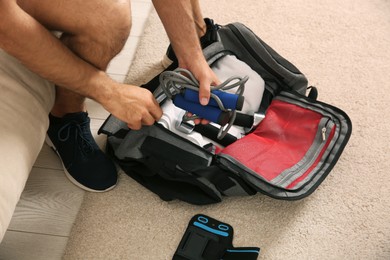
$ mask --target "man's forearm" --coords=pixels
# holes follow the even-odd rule
[[[203,55],[202,49],[200,45],[199,35],[197,32],[194,19],[195,15],[198,23],[201,17],[200,10],[198,3],[193,3],[197,5],[194,7],[191,0],[153,0],[153,3],[161,19],[169,38],[179,62],[179,66],[192,72],[192,73],[199,82],[199,100],[202,105],[207,105],[210,97],[210,86],[219,84],[219,80],[215,74],[210,68]],[[197,11],[196,15],[193,14]]]
[[[203,58],[203,54],[199,42],[199,38],[196,29],[190,0],[154,0],[153,3],[166,31],[177,56],[181,66],[186,66],[190,62],[199,58]]]
[[[8,1],[5,11],[0,11],[2,18],[0,29],[0,47],[18,59],[31,70],[52,82],[82,95],[96,99],[99,99],[98,95],[104,91],[105,82],[110,82],[109,78],[104,72],[100,71],[90,64],[82,60],[74,54],[45,28],[33,18],[18,7],[16,3]],[[0,7],[5,9],[5,6]]]

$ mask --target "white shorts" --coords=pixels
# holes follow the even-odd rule
[[[34,163],[43,145],[49,122],[48,115],[54,103],[55,97],[55,91],[54,84],[43,79],[23,66],[19,61],[0,49],[0,243],[6,231],[11,219],[17,203],[23,190],[28,177]]]

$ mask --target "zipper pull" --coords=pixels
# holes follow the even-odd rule
[[[324,142],[326,139],[326,127],[323,127],[322,130],[322,138]]]

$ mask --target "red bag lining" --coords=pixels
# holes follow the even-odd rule
[[[323,116],[315,111],[279,100],[274,100],[268,109],[265,119],[262,121],[254,132],[242,138],[231,145],[223,149],[221,153],[229,155],[234,158],[266,180],[270,182],[283,171],[290,168],[300,161],[312,145],[315,138],[319,130],[318,125]],[[294,182],[289,185],[290,188],[300,181]],[[310,172],[305,172],[302,178]]]

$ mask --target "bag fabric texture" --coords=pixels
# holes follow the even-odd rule
[[[307,97],[308,80],[294,65],[281,56],[248,28],[239,22],[222,26],[216,25],[206,33],[210,40],[203,49],[204,55],[213,70],[218,74],[226,68],[227,73],[233,73],[235,64],[244,63],[240,68],[249,67],[252,71],[247,73],[251,81],[258,82],[259,87],[251,87],[251,91],[245,98],[248,102],[245,113],[255,117],[262,114],[260,123],[254,119],[253,127],[244,129],[244,134],[230,134],[222,140],[217,140],[216,149],[209,149],[214,145],[200,145],[190,141],[185,135],[175,133],[157,123],[137,131],[129,129],[126,124],[110,115],[98,132],[108,135],[108,151],[124,171],[128,175],[166,201],[177,199],[200,205],[221,202],[224,196],[244,196],[253,195],[259,192],[277,199],[293,200],[305,198],[318,187],[335,165],[348,141],[352,130],[352,124],[346,113],[336,107],[316,100],[316,90],[314,86]],[[166,101],[157,76],[144,86],[154,93],[158,101],[162,104]],[[215,126],[195,126],[195,132],[203,138],[215,140],[213,130]],[[174,70],[178,65],[175,60],[166,70]]]

